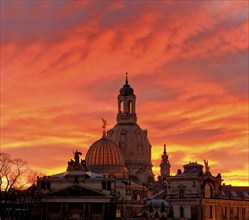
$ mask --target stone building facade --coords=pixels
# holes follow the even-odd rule
[[[203,171],[203,165],[199,164],[196,162],[190,162],[182,167],[184,167],[183,172],[179,169],[176,175],[167,177],[166,181],[163,184],[165,193],[163,198],[171,204],[174,219],[197,220],[231,220],[235,219],[242,220],[249,220],[249,187],[235,187],[222,185],[222,181],[221,174],[217,174],[217,176],[213,176],[207,161],[204,161],[205,167],[205,171]]]
[[[116,188],[116,180],[114,176],[94,175],[88,171],[84,160],[79,160],[81,152],[76,151],[74,158],[68,161],[68,166],[66,172],[49,176],[45,176],[37,179],[38,191],[40,198],[39,204],[35,210],[34,219],[46,219],[57,220],[55,219],[65,220],[69,219],[76,220],[82,220],[80,219],[88,220],[115,219],[116,201],[117,200],[115,192]]]

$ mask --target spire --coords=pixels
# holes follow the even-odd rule
[[[166,150],[166,144],[164,144],[164,148],[163,153],[161,157],[162,158],[160,166],[160,171],[162,179],[163,178],[170,176],[170,168],[171,166],[169,162],[169,157]]]
[[[168,156],[166,150],[166,144],[164,144],[164,149],[162,157],[162,160],[168,160]]]
[[[129,85],[128,82],[128,72],[126,72],[126,79],[125,84],[128,85]]]
[[[163,152],[165,156],[166,152],[166,144],[164,144],[164,152]]]

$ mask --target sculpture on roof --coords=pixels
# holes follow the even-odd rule
[[[68,164],[67,171],[78,170],[87,170],[86,161],[82,159],[80,161],[80,155],[82,155],[82,153],[81,152],[76,150],[77,151],[73,152],[74,156],[74,160],[72,159],[68,161]]]
[[[205,160],[204,158],[204,163],[206,171],[206,173],[209,173],[210,171],[210,167],[208,165],[208,160]]]
[[[79,165],[79,155],[82,155],[82,153],[76,150],[74,153],[75,165]]]
[[[106,133],[106,128],[108,124],[107,123],[107,119],[106,121],[103,117],[102,119],[103,123],[102,127],[103,129],[103,134],[105,137]]]

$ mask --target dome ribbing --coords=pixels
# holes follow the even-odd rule
[[[125,161],[123,155],[121,151],[114,142],[103,136],[101,139],[93,143],[89,149],[86,155],[86,162],[88,169],[98,173],[109,174],[123,173],[126,169],[125,165]]]

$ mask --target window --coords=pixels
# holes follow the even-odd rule
[[[239,220],[240,215],[239,217],[239,211],[240,211],[239,207],[237,207],[236,212],[236,216]]]
[[[180,210],[180,218],[184,218],[184,209],[181,205]]]
[[[179,189],[179,198],[183,198],[184,196],[184,189]]]
[[[122,113],[123,113],[123,103],[122,99],[119,103],[119,112]]]
[[[137,201],[141,201],[141,195],[138,193],[137,192],[134,196],[134,200]]]
[[[121,212],[118,208],[116,211],[116,218],[121,218]]]
[[[213,216],[213,210],[212,205],[210,205],[209,210],[209,217],[212,218]]]
[[[133,102],[129,100],[128,103],[128,111],[129,115],[131,113],[133,113]]]
[[[226,218],[227,218],[227,206],[223,207],[223,217]]]
[[[211,185],[207,183],[206,185],[205,183],[205,198],[211,198],[212,196],[212,190]]]
[[[232,196],[234,197],[238,197],[235,191],[231,191]]]
[[[242,208],[242,220],[245,220],[245,208]]]
[[[230,209],[230,216],[232,220],[234,216],[233,210],[232,206]]]

